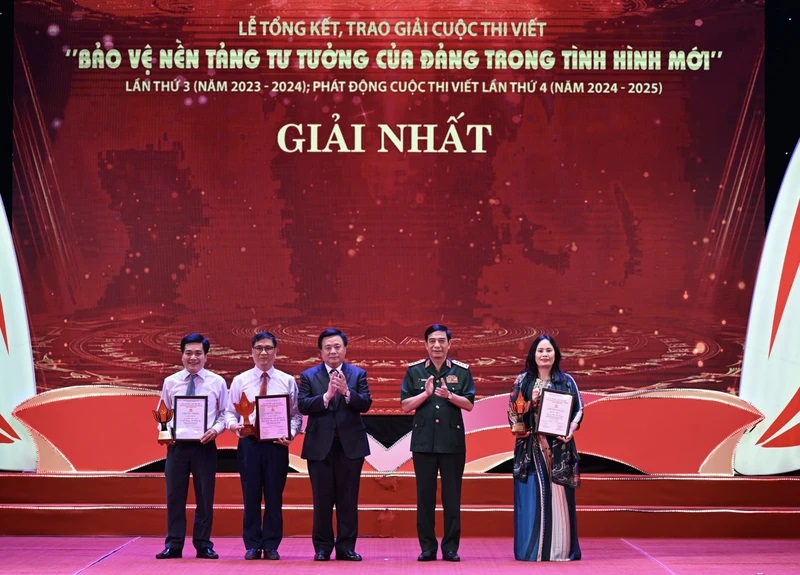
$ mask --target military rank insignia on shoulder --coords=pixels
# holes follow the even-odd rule
[[[411,362],[407,365],[410,367],[413,366],[418,365],[426,361],[426,359],[424,358],[413,362]]]
[[[469,369],[469,365],[467,364],[454,359],[451,359],[452,363],[456,365],[465,369]]]

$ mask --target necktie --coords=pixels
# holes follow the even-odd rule
[[[196,392],[195,385],[195,379],[197,378],[197,374],[190,374],[190,380],[187,388],[186,395],[190,396],[194,396]]]
[[[261,376],[261,384],[259,394],[261,396],[266,396],[267,394],[267,384],[269,376],[266,372],[263,372]]]
[[[339,399],[340,395],[337,390],[332,401],[334,409],[338,407]],[[337,375],[339,374],[338,369],[335,368],[331,370],[330,374],[330,378],[332,379]]]

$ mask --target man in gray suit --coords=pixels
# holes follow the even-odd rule
[[[297,404],[301,413],[308,416],[307,426],[301,456],[308,461],[308,470],[312,488],[314,510],[313,515],[312,540],[315,550],[314,561],[327,561],[335,547],[337,560],[361,561],[361,556],[354,551],[358,532],[358,498],[361,472],[365,458],[370,452],[366,431],[361,415],[369,410],[372,402],[367,381],[366,371],[344,362],[348,340],[341,330],[330,328],[321,333],[318,340],[322,363],[301,373]],[[333,530],[333,509],[335,505],[337,520],[336,539]]]

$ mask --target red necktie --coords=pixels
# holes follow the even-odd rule
[[[269,376],[266,372],[263,372],[261,376],[261,385],[259,393],[260,396],[266,396],[267,394],[267,384]]]

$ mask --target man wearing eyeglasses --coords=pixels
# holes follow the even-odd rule
[[[362,557],[355,550],[358,528],[358,498],[361,473],[365,457],[370,453],[366,430],[361,415],[369,410],[372,403],[365,370],[345,362],[348,338],[340,329],[328,328],[319,335],[318,342],[322,363],[300,373],[299,406],[301,413],[308,416],[307,428],[302,450],[302,457],[307,460],[313,498],[313,517],[312,540],[315,550],[314,561],[328,561],[335,548],[337,560],[361,561]],[[336,539],[333,530],[333,511],[335,505],[336,511]]]
[[[199,440],[173,442],[168,445],[165,468],[167,515],[167,533],[164,550],[156,555],[157,559],[181,558],[186,532],[186,506],[190,472],[193,477],[196,506],[192,538],[197,558],[219,559],[210,539],[213,515],[213,504],[217,463],[216,437],[225,430],[224,412],[227,402],[227,387],[224,379],[204,368],[210,346],[209,340],[199,333],[190,333],[182,339],[180,345],[184,369],[168,377],[164,381],[160,399],[168,409],[175,410],[175,396],[207,396],[206,430]]]
[[[298,409],[298,390],[295,379],[290,375],[274,368],[274,362],[277,355],[277,337],[265,331],[256,333],[252,338],[251,346],[254,368],[236,376],[231,385],[225,419],[228,428],[239,436],[237,456],[242,487],[244,511],[243,538],[246,549],[245,560],[265,559],[272,560],[281,559],[278,550],[283,533],[282,497],[289,468],[289,454],[288,447],[299,431],[302,423],[302,416]],[[288,395],[290,424],[290,435],[269,441],[260,441],[256,436],[242,436],[244,422],[236,409],[236,404],[242,404],[242,398],[253,404],[258,396],[271,396]],[[247,423],[256,425],[256,411],[252,412]],[[265,503],[263,518],[261,511],[262,499]]]

